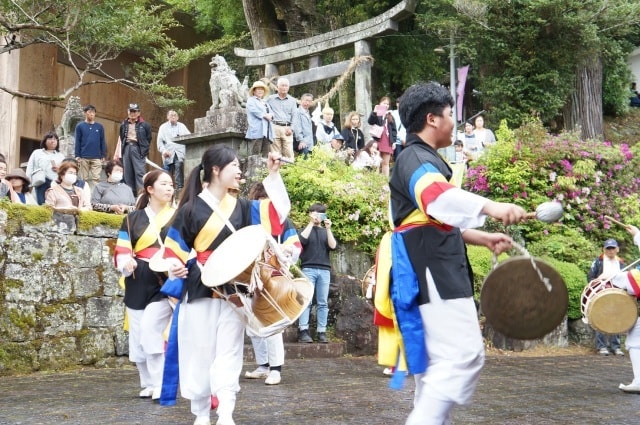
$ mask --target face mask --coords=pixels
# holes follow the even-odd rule
[[[111,181],[115,182],[119,182],[121,181],[123,177],[123,173],[119,172],[113,172],[110,177],[111,177]]]
[[[65,174],[64,178],[64,182],[70,185],[73,185],[77,180],[77,176],[72,174]]]

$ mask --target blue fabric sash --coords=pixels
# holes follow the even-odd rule
[[[392,268],[391,297],[399,329],[402,336],[408,370],[410,374],[420,374],[426,371],[428,364],[426,341],[418,303],[419,283],[408,255],[401,232],[395,231],[392,236]]]
[[[174,298],[181,299],[183,291],[184,285],[184,279],[180,278],[170,278],[165,281],[160,290],[160,293]]]
[[[165,406],[172,406],[176,404],[177,395],[179,383],[178,340],[178,316],[180,308],[180,302],[178,302],[174,311],[170,329],[168,342],[165,357],[160,401],[160,405]]]

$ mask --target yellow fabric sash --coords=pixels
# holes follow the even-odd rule
[[[213,212],[203,227],[199,232],[194,241],[194,249],[198,252],[202,252],[207,250],[225,226],[225,221],[215,212]],[[238,201],[235,197],[228,194],[227,193],[218,206],[219,211],[228,219],[229,219],[235,208]]]
[[[158,240],[158,236],[161,230],[169,221],[172,217],[175,211],[176,210],[172,207],[168,205],[158,213],[157,213],[136,243],[134,252],[137,252],[154,245]]]

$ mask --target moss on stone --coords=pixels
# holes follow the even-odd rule
[[[22,313],[16,309],[10,309],[8,315],[10,322],[14,325],[20,329],[25,332],[34,327],[36,323],[35,318],[31,315]]]
[[[93,211],[88,211],[86,212],[81,212],[79,216],[78,227],[80,230],[87,231],[99,226],[103,226],[118,229],[122,226],[123,216],[119,215]]]
[[[37,352],[32,344],[28,343],[27,344],[8,342],[0,342],[0,376],[5,376],[32,372],[36,370],[36,362],[35,357]]]
[[[0,208],[6,211],[9,220],[15,220],[21,223],[36,225],[45,223],[51,220],[52,216],[52,209],[48,207],[44,206],[27,205],[14,203],[4,203],[0,203]]]
[[[79,253],[79,250],[78,245],[70,240],[66,242],[66,251],[70,253],[77,254]]]
[[[16,279],[12,279],[4,277],[6,278],[2,279],[4,283],[4,288],[9,289],[18,289],[22,288],[24,284],[23,281]]]
[[[44,254],[43,253],[39,253],[36,252],[32,253],[32,258],[34,262],[38,262],[42,260],[44,258]]]

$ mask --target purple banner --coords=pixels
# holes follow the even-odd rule
[[[461,122],[463,121],[462,117],[464,96],[466,81],[468,74],[469,69],[469,65],[463,67],[457,68],[457,75],[458,83],[456,89],[457,98],[456,103],[456,114],[457,120]]]

